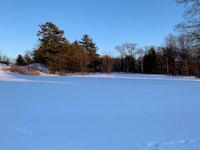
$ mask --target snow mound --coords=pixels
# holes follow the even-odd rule
[[[30,82],[35,83],[33,82],[38,83],[45,83],[60,84],[77,84],[75,83],[70,82],[58,81],[51,81],[47,80],[47,81],[42,80],[28,79],[24,79],[24,76],[22,75],[18,75],[14,73],[10,73],[3,70],[6,68],[7,68],[11,67],[6,65],[0,64],[0,81],[4,81],[17,82]],[[34,67],[34,65],[39,66],[39,70],[40,68],[42,72],[43,71],[47,73],[48,70],[46,70],[48,69],[39,64],[34,64],[29,67]],[[44,75],[48,76],[49,75],[41,72],[40,71],[40,75]],[[26,65],[25,67],[27,67]]]
[[[0,63],[0,69],[1,69],[7,66],[8,65]]]
[[[0,65],[0,80],[5,81],[16,81],[21,82],[25,82],[29,81],[25,79],[20,79],[13,76],[9,74],[2,70],[7,67],[9,66],[1,64]]]
[[[43,65],[38,63],[34,63],[34,64],[27,65],[26,67],[37,67],[40,72],[40,74],[43,74],[41,75],[45,74],[49,74],[49,69]]]

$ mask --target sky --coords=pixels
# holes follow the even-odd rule
[[[53,0],[0,0],[0,52],[10,57],[15,57],[19,54],[24,54],[27,50],[32,51],[39,43],[36,34],[40,30],[39,25],[44,24],[47,22],[51,22],[58,26],[58,28],[65,31],[65,37],[71,42],[82,39],[83,34],[88,34],[96,44],[98,48],[98,53],[101,55],[107,54],[114,55],[117,53],[115,47],[124,43],[136,43],[138,48],[142,48],[145,46],[158,46],[162,45],[165,37],[169,34],[175,32],[174,30],[177,23],[181,22],[184,9],[176,4],[176,0]]]

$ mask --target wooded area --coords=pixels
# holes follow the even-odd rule
[[[108,73],[115,72],[138,73],[155,74],[167,74],[174,75],[193,76],[200,77],[200,0],[177,0],[177,3],[186,6],[184,17],[185,17],[185,21],[177,25],[177,29],[181,32],[177,35],[169,34],[164,40],[164,44],[160,47],[150,46],[142,49],[137,47],[137,43],[125,43],[115,47],[116,51],[119,53],[119,57],[113,57],[109,55],[101,56],[98,53],[96,44],[89,35],[85,34],[80,40],[70,43],[64,35],[64,31],[59,29],[54,23],[50,22],[40,25],[40,29],[37,34],[39,41],[39,45],[32,52],[28,52],[23,56],[19,54],[16,60],[16,65],[27,65],[33,63],[40,63],[48,67],[50,71],[50,73],[64,75],[68,73],[77,73],[100,72],[104,72]],[[9,64],[9,59],[5,56],[0,56],[0,63],[4,63]]]

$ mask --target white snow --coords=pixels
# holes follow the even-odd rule
[[[40,73],[45,74],[49,74],[49,69],[46,67],[38,63],[36,63],[28,65],[28,67],[37,67],[39,69]]]
[[[188,78],[159,75],[119,74],[93,74],[81,76],[68,76],[64,77],[52,76],[29,76],[3,72],[2,69],[4,66],[0,65],[0,150],[200,150],[200,121],[199,117],[200,113],[200,80],[192,77]]]
[[[4,65],[5,64],[0,64],[0,80],[7,81],[20,81],[18,82],[23,81],[28,81],[24,79],[19,79],[3,71],[3,68],[8,66]]]

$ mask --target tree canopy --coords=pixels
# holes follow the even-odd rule
[[[46,22],[45,24],[39,25],[40,29],[37,34],[39,38],[39,44],[38,48],[34,51],[34,60],[37,62],[47,66],[50,70],[51,73],[55,73],[55,72],[59,73],[76,72],[87,72],[89,68],[91,70],[95,70],[96,66],[96,62],[98,58],[97,49],[96,45],[91,38],[87,34],[83,35],[83,38],[78,42],[76,41],[72,43],[69,43],[67,39],[64,36],[64,31],[59,29],[56,25],[50,22]]]

